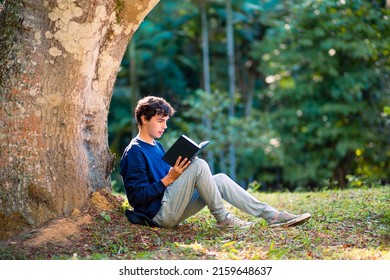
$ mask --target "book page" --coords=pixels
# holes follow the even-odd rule
[[[206,146],[209,142],[210,141],[204,141],[200,143],[199,146],[200,147]]]
[[[185,135],[182,135],[184,138],[194,145],[199,148],[202,146],[200,145]]]

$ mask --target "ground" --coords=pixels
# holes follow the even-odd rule
[[[22,254],[20,258],[30,257],[34,258],[34,253],[39,252],[43,248],[46,250],[45,255],[49,258],[57,254],[55,250],[59,247],[68,249],[85,247],[89,244],[83,239],[87,235],[89,225],[93,225],[97,217],[100,217],[104,213],[112,213],[120,215],[120,207],[124,201],[121,195],[116,196],[111,194],[106,191],[100,191],[92,194],[88,204],[89,206],[84,212],[74,211],[67,217],[56,219],[48,222],[38,228],[31,231],[27,231],[16,237],[6,241],[6,246],[17,248],[21,250]],[[19,258],[18,255],[13,257]],[[50,248],[54,249],[51,252]]]
[[[130,207],[124,201],[123,196],[113,194],[103,191],[96,192],[91,196],[88,209],[82,212],[74,211],[71,215],[51,221],[37,229],[25,232],[17,237],[0,243],[0,259],[127,259],[167,259],[256,260],[289,259],[308,260],[337,260],[341,259],[356,260],[390,260],[390,214],[388,206],[390,202],[390,185],[370,188],[335,190],[305,193],[253,193],[261,200],[280,209],[289,210],[295,213],[309,211],[313,217],[309,222],[301,226],[293,228],[269,228],[262,219],[250,217],[227,205],[228,209],[241,218],[256,222],[255,226],[247,230],[237,229],[220,230],[215,227],[215,221],[206,208],[196,215],[174,228],[154,228],[131,224],[124,214],[125,207]]]

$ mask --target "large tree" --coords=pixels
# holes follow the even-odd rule
[[[110,176],[113,166],[113,156],[108,149],[107,136],[107,116],[113,88],[122,57],[131,38],[145,17],[160,0],[5,0],[0,10],[0,156],[0,240],[25,229],[38,226],[53,218],[59,217],[84,208],[90,194],[98,189],[110,189]]]

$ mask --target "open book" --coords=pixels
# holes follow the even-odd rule
[[[198,144],[194,141],[188,137],[184,135],[181,135],[176,141],[167,151],[163,156],[162,159],[167,162],[170,166],[174,166],[176,161],[180,155],[182,159],[187,158],[191,160],[197,156],[210,142],[211,141],[205,141]]]

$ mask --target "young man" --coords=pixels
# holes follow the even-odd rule
[[[135,110],[135,117],[138,124],[139,134],[133,139],[125,150],[121,159],[121,173],[124,183],[127,197],[130,205],[134,208],[134,212],[144,214],[155,223],[163,227],[173,227],[207,206],[217,222],[217,227],[247,227],[253,224],[237,218],[227,211],[224,206],[224,200],[239,209],[251,215],[265,219],[270,227],[281,226],[295,226],[305,222],[312,216],[307,213],[300,215],[293,215],[286,212],[280,212],[272,207],[258,200],[242,188],[225,174],[212,175],[208,165],[205,161],[199,158],[192,160],[178,158],[175,165],[171,167],[161,159],[165,152],[161,144],[155,140],[160,138],[167,127],[168,120],[175,112],[169,103],[161,97],[148,96],[139,101]]]

